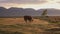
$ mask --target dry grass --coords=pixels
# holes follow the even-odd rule
[[[25,23],[23,18],[0,18],[0,34],[56,34],[56,32],[52,32],[54,33],[50,32],[44,30],[51,28],[55,28],[60,27],[60,26],[57,25],[59,24],[52,24],[45,21],[44,20],[34,19],[34,21],[30,23],[31,22]],[[59,33],[58,32],[58,34],[59,34]]]
[[[23,18],[0,18],[0,23],[3,24],[17,24],[18,22],[18,24],[22,23],[26,23],[25,22]],[[35,20],[31,23],[36,24],[48,24],[48,22],[38,19],[32,19]]]

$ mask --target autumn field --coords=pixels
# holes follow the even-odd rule
[[[33,18],[33,22],[30,22],[26,23],[23,18],[24,17],[20,18],[0,18],[0,34],[60,34],[60,24],[56,23],[51,23],[47,21],[35,18]]]

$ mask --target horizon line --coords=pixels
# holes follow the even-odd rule
[[[43,9],[58,9],[56,8],[41,8],[37,9],[33,8],[29,8],[17,7],[12,7],[6,8],[8,7],[1,7],[7,9],[13,8],[17,8],[28,9],[32,9],[36,10]],[[60,9],[59,8],[59,10],[60,10]]]

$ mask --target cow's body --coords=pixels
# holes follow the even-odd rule
[[[24,16],[25,23],[26,22],[28,21],[31,22],[33,21],[31,16]]]

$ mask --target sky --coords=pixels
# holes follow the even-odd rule
[[[36,9],[47,8],[53,8],[60,9],[60,0],[0,0],[0,7],[3,7],[8,8],[12,7],[25,8],[32,8]]]

